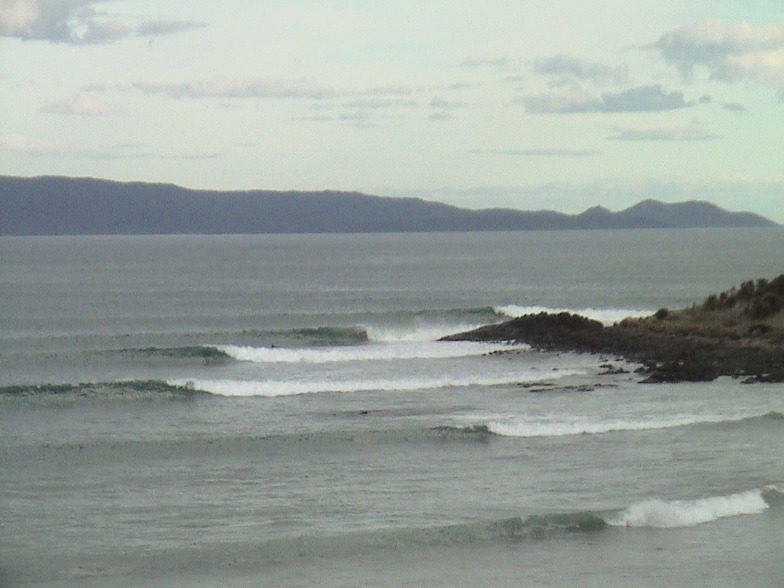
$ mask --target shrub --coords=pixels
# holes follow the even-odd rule
[[[762,320],[781,311],[784,304],[781,296],[769,293],[760,297],[752,303],[748,311],[749,316],[755,320]]]

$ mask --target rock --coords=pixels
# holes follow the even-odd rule
[[[701,327],[672,329],[662,328],[664,320],[628,319],[609,327],[588,318],[566,312],[557,314],[542,313],[529,315],[444,338],[444,340],[503,341],[528,344],[535,348],[548,351],[581,352],[620,357],[632,362],[642,363],[641,373],[647,377],[642,382],[651,383],[691,381],[710,381],[720,376],[744,377],[748,381],[784,382],[784,345],[773,344],[769,341],[728,337],[723,331],[716,332]],[[620,373],[609,370],[604,373]]]

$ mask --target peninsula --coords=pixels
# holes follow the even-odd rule
[[[525,315],[505,322],[446,337],[445,340],[504,341],[526,343],[541,350],[582,352],[620,357],[641,364],[639,372],[644,375],[643,383],[691,381],[710,381],[720,376],[743,378],[744,382],[784,382],[784,274],[771,280],[763,279],[748,281],[723,293],[709,295],[703,302],[681,310],[661,309],[651,316],[642,318],[628,318],[611,326],[605,326],[596,321],[571,313]]]
[[[472,210],[416,198],[398,198],[375,196],[354,192],[321,191],[311,192],[193,190],[170,184],[157,184],[55,176],[30,177],[0,176],[0,235],[83,235],[328,233],[560,230],[734,227],[776,227],[776,223],[753,213],[726,211],[711,203],[698,201],[664,203],[650,198],[618,213],[597,205],[575,216],[547,210],[527,211],[507,209]]]

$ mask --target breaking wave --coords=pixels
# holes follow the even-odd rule
[[[731,418],[724,416],[685,415],[676,417],[644,420],[591,420],[574,418],[569,420],[555,421],[496,421],[487,423],[488,430],[494,434],[507,437],[550,437],[632,431],[642,431],[711,424],[748,424],[784,420],[784,414],[772,411],[764,414]]]
[[[614,515],[607,516],[606,521],[610,526],[638,527],[671,528],[688,527],[711,522],[723,518],[745,515],[760,514],[784,498],[780,490],[773,485],[762,489],[757,489],[724,496],[709,497],[690,500],[674,500],[668,501],[657,499],[636,503]]]
[[[314,557],[328,557],[346,553],[354,554],[364,549],[402,549],[420,546],[444,546],[483,543],[514,543],[558,537],[601,533],[614,526],[676,528],[708,523],[726,517],[760,514],[784,498],[780,491],[773,487],[736,494],[686,501],[655,501],[641,502],[621,511],[611,514],[587,511],[564,512],[426,527],[411,527],[395,529],[381,529],[334,536],[307,536],[273,539],[253,548],[254,556],[279,562],[291,558],[297,558],[305,554]]]
[[[529,306],[507,305],[494,308],[498,314],[508,318],[514,318],[529,314],[538,314],[542,312],[553,313],[567,312],[580,315],[601,322],[606,325],[611,325],[626,318],[635,317],[643,317],[652,315],[655,311],[649,310],[627,309],[603,309],[585,308],[579,309],[553,308],[537,306]]]
[[[408,343],[398,342],[394,343],[353,346],[313,348],[291,348],[220,345],[214,347],[220,353],[237,360],[258,363],[324,363],[350,361],[419,359],[440,359],[475,356],[508,349],[508,345],[467,342],[414,342]]]
[[[436,377],[377,379],[292,381],[278,380],[251,381],[239,380],[180,379],[168,381],[170,385],[177,387],[187,387],[222,396],[246,397],[251,396],[274,397],[318,393],[346,393],[380,391],[410,391],[469,386],[496,386],[513,384],[521,380],[530,381],[548,380],[579,374],[583,372],[563,369],[555,373],[533,371],[516,374],[513,378],[508,375],[451,375],[447,374]]]

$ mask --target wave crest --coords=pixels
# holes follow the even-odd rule
[[[759,514],[771,507],[764,495],[764,491],[758,489],[725,496],[711,497],[692,500],[680,500],[666,501],[657,499],[644,501],[632,505],[616,515],[607,518],[607,524],[614,526],[666,528],[688,527],[710,522],[723,518],[744,515]]]
[[[512,377],[508,375],[484,375],[480,374],[464,375],[445,375],[433,377],[409,378],[340,380],[308,380],[302,381],[268,380],[255,381],[249,380],[211,380],[205,379],[171,380],[167,383],[173,386],[188,386],[194,389],[222,396],[237,397],[247,397],[251,396],[274,397],[318,393],[348,393],[378,391],[412,391],[471,386],[497,386],[513,384],[521,379],[527,381],[548,380],[582,373],[575,370],[561,370],[556,374],[533,371],[526,373],[519,373]]]
[[[510,421],[492,421],[487,423],[488,430],[499,436],[524,438],[531,437],[553,437],[574,435],[601,434],[617,432],[633,432],[705,425],[749,425],[762,424],[784,420],[784,415],[773,411],[764,414],[739,417],[692,415],[686,415],[644,420],[589,420],[577,419],[558,421]]]
[[[635,317],[643,317],[652,315],[655,311],[650,310],[628,309],[605,309],[585,308],[579,309],[553,308],[538,306],[505,305],[497,307],[494,310],[500,315],[510,318],[514,318],[530,314],[538,314],[542,312],[554,314],[565,312],[576,314],[599,321],[605,325],[611,325],[626,318]]]
[[[327,363],[353,361],[417,359],[440,359],[475,356],[508,349],[510,345],[469,342],[441,342],[436,341],[417,343],[396,343],[338,347],[306,348],[253,347],[249,346],[223,345],[214,346],[219,352],[237,360],[258,363]]]

